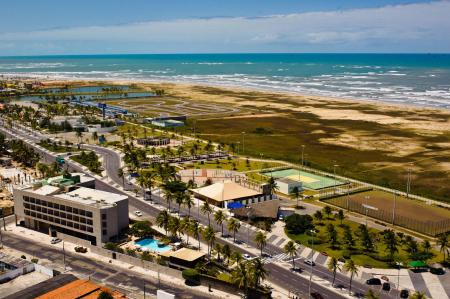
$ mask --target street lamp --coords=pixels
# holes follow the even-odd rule
[[[369,209],[377,211],[378,209],[378,208],[371,206],[367,204],[363,204],[363,206],[365,209],[366,226],[367,228],[368,220],[368,211]],[[366,202],[368,197],[369,196],[366,196]]]
[[[311,267],[310,272],[309,284],[309,288],[308,295],[310,299],[311,297],[311,286],[312,282],[313,266],[314,248],[314,235],[316,232],[317,231],[313,230],[314,229],[310,230],[311,235],[312,239],[311,237],[312,244],[311,249],[312,249],[311,253],[310,266]]]
[[[398,271],[397,284],[397,288],[398,292],[400,289],[399,283],[400,275],[400,270],[403,265],[403,263],[401,262],[397,262],[395,263],[398,267]],[[400,292],[398,294],[399,296]]]

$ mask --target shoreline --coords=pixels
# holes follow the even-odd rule
[[[66,78],[46,76],[31,76],[28,74],[23,74],[23,76],[10,76],[11,74],[0,74],[4,78],[14,80],[39,80],[44,83],[61,84],[68,82],[74,83],[79,82],[84,84],[89,83],[108,83],[120,85],[135,84],[139,85],[146,84],[154,84],[180,86],[188,88],[199,86],[215,88],[236,92],[236,91],[248,93],[255,92],[265,94],[273,94],[283,96],[298,97],[304,100],[315,100],[325,102],[348,103],[364,105],[365,104],[384,109],[392,108],[397,110],[402,109],[413,111],[429,111],[450,113],[450,108],[445,107],[427,106],[427,105],[399,103],[380,99],[379,100],[358,98],[325,96],[311,93],[298,93],[291,91],[285,91],[267,88],[245,86],[226,84],[217,84],[205,82],[192,82],[172,80],[168,80],[164,81],[155,79],[131,79],[109,78]]]

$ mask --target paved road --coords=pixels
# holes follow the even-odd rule
[[[210,298],[186,288],[181,288],[161,282],[159,285],[157,281],[147,279],[140,274],[136,273],[131,270],[119,268],[113,264],[104,263],[70,252],[66,250],[66,265],[72,269],[69,271],[81,277],[89,277],[95,281],[99,281],[114,289],[118,289],[129,295],[144,292],[144,284],[147,293],[156,294],[157,288],[162,289],[177,295],[177,298]],[[3,242],[5,246],[24,252],[29,256],[35,257],[41,260],[48,260],[52,261],[52,266],[63,270],[63,254],[61,248],[48,245],[44,245],[11,233],[3,232]]]
[[[268,276],[268,280],[288,290],[292,290],[301,294],[308,294],[309,281],[295,273],[277,264],[269,263],[266,268],[270,271]],[[84,145],[93,149],[99,154],[105,157],[105,162],[104,167],[109,178],[116,183],[122,185],[122,179],[118,177],[117,170],[120,166],[120,158],[118,154],[112,150],[107,148],[101,148]],[[160,211],[154,206],[148,204],[132,196],[129,196],[129,203],[130,211],[139,210],[143,212],[145,217],[155,218]],[[324,267],[320,265],[316,265],[313,269],[313,274],[329,281],[332,281],[332,273]],[[326,295],[326,298],[341,298],[343,297],[318,284],[312,283],[312,289],[322,294]],[[236,235],[236,239],[243,241],[248,241],[248,245],[257,249],[257,247],[252,238],[247,238],[247,230],[242,227]],[[107,182],[96,180],[96,187],[102,190],[123,193],[119,190]],[[368,290],[367,286],[356,281],[352,282],[352,290],[357,293],[363,294]],[[208,220],[207,216],[192,210],[191,215],[204,225],[208,225]],[[269,243],[265,249],[265,251],[273,255],[283,253],[282,249]],[[349,279],[344,275],[339,273],[336,277],[336,284],[341,284],[344,288],[348,287]],[[14,133],[29,138],[36,142],[40,140],[40,137],[36,137],[27,132],[20,130],[14,130]],[[153,194],[152,200],[164,206],[166,205],[165,200],[157,195]],[[77,171],[83,171],[69,161],[68,163],[71,168]],[[43,153],[45,158],[54,161],[54,157],[46,153]],[[382,294],[381,298],[394,298],[394,295]],[[240,247],[235,246],[235,249],[245,253],[249,253]],[[303,267],[303,271],[309,273],[311,267]],[[187,214],[187,209],[182,207],[181,212]],[[225,229],[225,234],[229,233]]]

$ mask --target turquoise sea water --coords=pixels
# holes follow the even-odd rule
[[[165,245],[163,246],[158,246],[158,240],[147,238],[146,239],[142,239],[134,243],[141,246],[141,248],[147,248],[155,252],[164,252],[169,250],[173,247]]]
[[[408,104],[450,108],[450,54],[176,54],[158,55],[113,55],[65,56],[0,57],[0,76],[20,77],[87,79],[185,82],[227,86],[238,86],[266,90],[284,91],[296,93],[382,101]]]

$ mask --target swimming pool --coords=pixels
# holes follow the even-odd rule
[[[167,245],[161,245],[163,246],[158,245],[159,241],[154,239],[148,238],[144,239],[137,241],[134,243],[142,248],[146,248],[152,251],[161,253],[172,249],[172,247]]]

